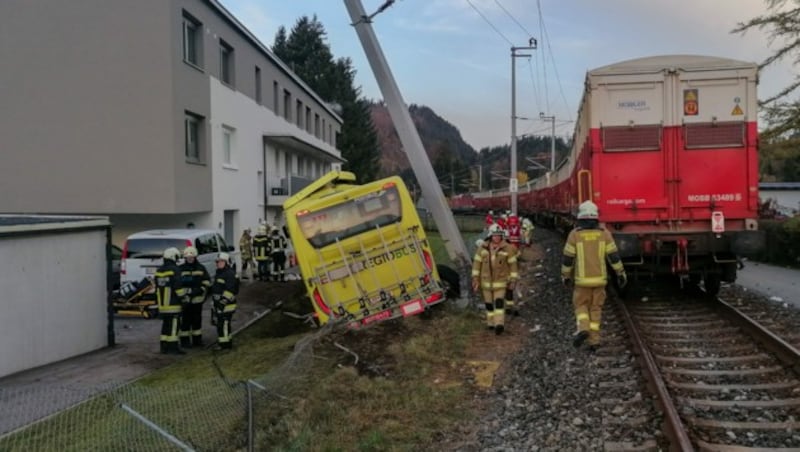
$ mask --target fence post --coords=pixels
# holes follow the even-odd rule
[[[252,387],[249,381],[245,382],[246,387],[247,401],[248,434],[247,445],[248,443],[248,452],[254,452],[255,448],[254,441],[254,429],[253,408]]]

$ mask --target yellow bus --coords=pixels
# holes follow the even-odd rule
[[[349,172],[333,171],[320,178],[287,200],[283,205],[289,234],[305,284],[319,323],[324,324],[330,321],[345,323],[354,328],[393,318],[418,314],[430,307],[445,300],[446,294],[434,261],[430,246],[410,195],[402,180],[395,176],[361,185],[357,184],[355,175]]]

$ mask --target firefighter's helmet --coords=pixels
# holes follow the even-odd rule
[[[192,246],[187,246],[184,250],[182,255],[186,258],[191,257],[195,257],[195,259],[198,255],[198,251],[196,247]]]
[[[492,216],[494,215],[494,211],[493,210],[489,210],[488,213],[488,215],[492,215]]]
[[[495,235],[499,235],[504,236],[505,232],[503,228],[496,224],[494,224],[489,227],[489,235],[493,236]]]
[[[598,214],[598,208],[596,204],[588,200],[579,205],[577,219],[597,219],[599,215]]]
[[[224,252],[219,252],[215,260],[216,261],[223,261],[227,263],[230,263],[230,256],[229,254]]]
[[[267,233],[267,228],[265,225],[261,225],[258,227],[258,231],[259,235],[266,235]]]
[[[174,247],[172,247],[165,249],[163,253],[163,257],[165,260],[169,260],[176,261],[180,258],[181,253],[178,249]]]

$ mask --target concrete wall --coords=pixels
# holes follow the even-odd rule
[[[0,256],[7,257],[0,260],[0,292],[2,296],[0,324],[3,339],[0,343],[0,377],[95,350],[107,346],[106,278],[105,229],[81,232],[59,233],[43,233],[31,236],[0,237]]]
[[[35,0],[5,0],[0,3],[0,61],[4,61],[0,76],[0,135],[3,139],[0,155],[0,212],[63,212],[68,213],[165,212],[174,210],[174,163],[163,156],[173,154],[173,95],[169,4],[160,0],[89,0],[62,2]]]

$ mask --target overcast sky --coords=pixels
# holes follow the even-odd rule
[[[698,54],[761,62],[773,49],[765,35],[753,30],[744,36],[730,33],[736,24],[767,11],[762,0],[539,0],[400,0],[374,19],[373,27],[406,102],[426,105],[459,128],[465,140],[475,148],[498,145],[510,142],[511,73],[510,42],[517,46],[526,46],[530,32],[540,45],[531,58],[517,58],[517,115],[536,120],[520,120],[517,125],[518,133],[548,134],[549,125],[537,119],[540,112],[557,116],[558,135],[570,136],[587,70],[629,59],[662,54]],[[350,56],[357,71],[356,82],[366,97],[378,100],[382,98],[349,18],[344,2],[339,0],[220,0],[228,9],[269,47],[280,24],[290,30],[298,17],[316,15],[328,33],[328,41],[335,57]],[[789,83],[794,71],[788,63],[764,70],[760,77],[759,98],[773,94]],[[383,4],[385,0],[361,0],[369,14]]]

